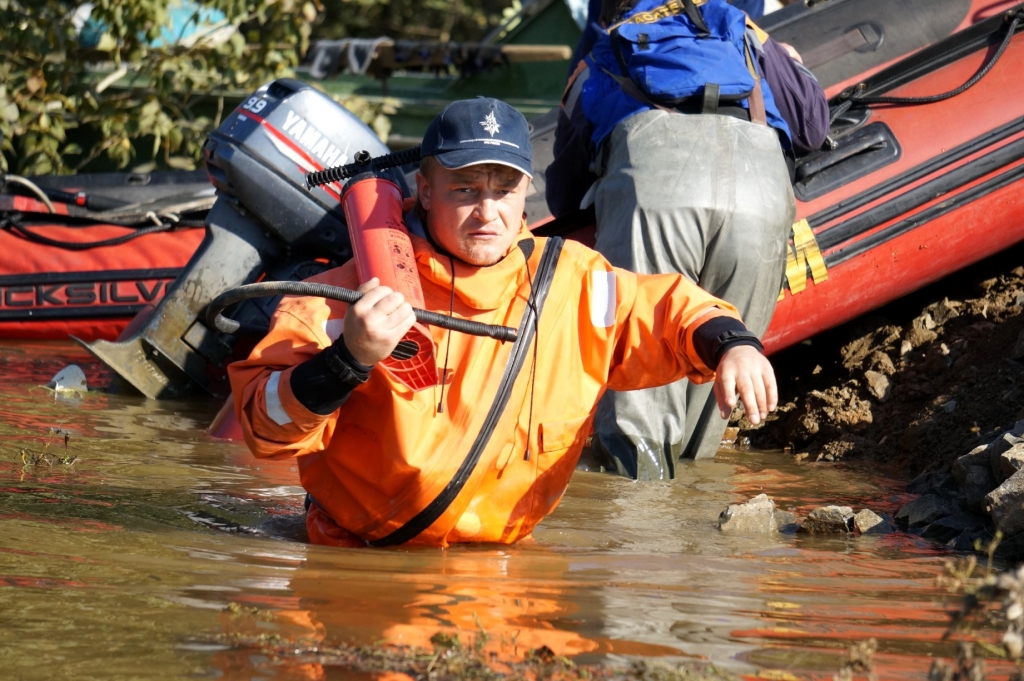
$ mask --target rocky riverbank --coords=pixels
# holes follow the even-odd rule
[[[781,449],[810,464],[853,460],[910,480],[909,491],[922,495],[899,511],[894,520],[901,527],[967,551],[999,530],[1004,534],[1000,551],[1009,558],[1024,558],[1024,471],[1024,407],[1024,247],[1017,247],[957,274],[918,293],[771,358],[780,379],[780,409],[761,426],[754,428],[740,415],[735,424],[737,445]]]

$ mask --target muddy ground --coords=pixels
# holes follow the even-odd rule
[[[891,474],[909,479],[929,470],[948,471],[954,459],[981,443],[990,442],[1024,415],[1024,248],[1019,246],[959,272],[908,297],[771,357],[780,381],[780,409],[757,429],[740,417],[738,444],[764,448],[784,448],[800,460],[861,462]]]

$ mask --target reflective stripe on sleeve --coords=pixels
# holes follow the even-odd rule
[[[592,271],[591,278],[590,315],[592,324],[599,328],[607,328],[614,325],[616,316],[616,276],[614,272],[608,271]]]
[[[269,418],[279,425],[283,426],[292,423],[292,419],[285,410],[281,402],[278,390],[281,373],[280,371],[275,371],[271,375],[266,385],[265,393],[266,411]]]

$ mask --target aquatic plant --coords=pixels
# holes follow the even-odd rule
[[[51,468],[55,465],[71,467],[78,461],[79,457],[69,453],[69,448],[71,437],[69,432],[59,427],[49,428],[47,439],[38,453],[27,448],[20,448],[18,454],[24,467],[45,465]],[[48,452],[51,445],[59,438],[63,438],[63,455]]]
[[[873,659],[878,647],[876,638],[871,638],[864,641],[858,641],[850,646],[847,659],[843,664],[839,672],[833,677],[833,681],[852,681],[857,674],[864,674],[869,681],[877,681]]]
[[[737,681],[737,677],[709,665],[672,665],[641,659],[626,667],[590,664],[579,664],[545,646],[523,652],[511,641],[501,640],[497,650],[487,644],[494,641],[478,621],[476,632],[437,631],[430,639],[431,648],[383,642],[371,645],[356,645],[318,640],[292,640],[275,633],[247,634],[236,631],[224,632],[199,639],[204,643],[215,643],[260,653],[282,666],[315,664],[330,668],[354,672],[375,673],[389,672],[429,681],[500,681],[524,679],[558,681],[608,680],[639,681]],[[231,602],[225,611],[234,618],[273,619],[273,612]]]
[[[1024,650],[1024,565],[1005,571],[997,571],[993,565],[993,558],[1003,535],[997,530],[994,537],[987,545],[977,540],[975,550],[987,556],[986,565],[979,566],[977,555],[953,558],[945,562],[945,574],[938,580],[950,593],[961,595],[960,607],[951,612],[951,622],[943,638],[959,633],[970,632],[981,625],[1004,631],[1000,644],[996,645],[977,636],[974,641],[960,642],[958,659],[955,664],[936,659],[929,673],[929,681],[980,681],[985,678],[984,661],[975,654],[975,645],[994,657],[1013,660],[1020,664]],[[1024,668],[1019,667],[1010,678],[1014,681],[1024,681]]]

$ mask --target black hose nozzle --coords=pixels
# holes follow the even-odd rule
[[[305,173],[306,188],[310,190],[323,185],[341,181],[365,172],[376,171],[402,166],[411,163],[416,163],[421,159],[419,146],[377,157],[372,159],[368,151],[360,151],[355,154],[353,163],[329,168],[320,171]]]
[[[340,287],[308,282],[280,281],[273,281],[245,285],[223,292],[208,304],[205,316],[206,323],[224,334],[235,334],[242,328],[240,323],[223,315],[223,310],[233,304],[247,299],[266,296],[293,295],[319,297],[353,304],[363,297],[361,293]],[[413,308],[417,321],[422,323],[476,336],[490,337],[503,342],[516,340],[517,329],[498,325],[491,325],[457,318],[425,310]]]

